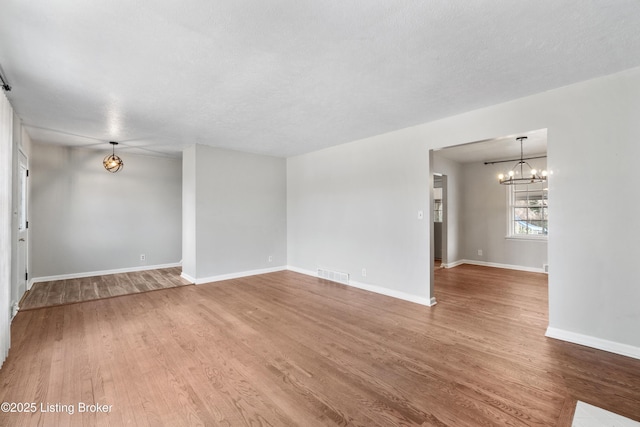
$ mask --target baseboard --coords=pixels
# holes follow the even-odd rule
[[[317,271],[308,270],[292,266],[287,265],[286,269],[294,272],[310,276],[317,277]]]
[[[435,297],[427,298],[417,296],[379,286],[361,283],[356,281],[350,280],[348,286],[350,286],[371,292],[415,303],[426,306],[432,306],[436,304],[436,300]],[[292,266],[287,266],[286,269],[298,273],[318,278],[317,272]]]
[[[545,336],[551,338],[569,342],[625,356],[637,359],[640,359],[640,347],[636,347],[630,345],[607,340],[591,336],[551,327],[548,327]]]
[[[190,282],[195,284],[196,283],[196,279],[194,277],[190,276],[183,272],[181,272],[181,277]]]
[[[543,268],[538,268],[523,266],[497,263],[481,261],[464,259],[456,262],[454,266],[464,264],[468,264],[482,266],[515,270],[530,272],[542,273],[546,273]],[[446,268],[450,268],[447,264]]]
[[[106,275],[124,273],[142,271],[166,268],[180,267],[182,263],[170,263],[166,264],[152,265],[117,269],[96,271],[50,276],[34,277],[29,281],[27,289],[30,290],[34,283],[54,281],[89,277]]]
[[[14,302],[11,306],[11,313],[10,322],[11,324],[13,320],[19,311],[19,304],[18,302]]]
[[[458,260],[451,263],[442,263],[441,265],[445,268],[451,268],[464,264],[464,261],[466,260]]]
[[[247,271],[226,274],[206,277],[202,278],[193,278],[183,273],[182,276],[184,278],[191,281],[197,285],[214,282],[239,278],[263,274],[281,271],[288,269],[286,266],[280,266],[264,269],[259,269]]]

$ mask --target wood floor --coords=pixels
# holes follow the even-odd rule
[[[287,271],[197,286],[190,286],[18,313],[12,324],[12,349],[0,373],[0,402],[35,402],[38,406],[34,413],[0,413],[0,426],[66,425],[143,426],[221,425],[288,426],[356,425],[361,426],[551,426],[569,423],[577,399],[640,421],[640,361],[543,337],[548,320],[546,275],[465,265],[436,271],[436,306],[429,308]],[[78,413],[79,402],[112,406],[109,413]],[[55,411],[42,412],[40,404]]]
[[[180,267],[124,273],[108,275],[35,283],[20,305],[20,310],[26,310],[87,301],[150,291],[188,285],[192,283],[180,277],[181,271]]]

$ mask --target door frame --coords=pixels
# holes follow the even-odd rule
[[[435,176],[440,177],[442,193],[441,204],[442,202],[442,219],[441,226],[442,230],[441,235],[441,245],[440,249],[441,253],[441,266],[447,265],[448,261],[447,240],[448,218],[448,202],[447,175],[433,171],[432,176],[432,194],[435,194]],[[432,239],[435,245],[435,220],[435,211],[431,221],[432,233]],[[435,210],[435,195],[431,201],[432,210]],[[434,245],[434,251],[432,255],[436,254]]]
[[[12,295],[13,305],[12,310],[17,311],[19,302],[29,287],[28,273],[29,267],[29,224],[28,220],[29,210],[29,159],[26,153],[22,149],[18,149],[17,164],[17,193],[16,212],[17,233],[16,266],[17,270],[16,274],[15,295]],[[11,316],[15,316],[15,311]]]

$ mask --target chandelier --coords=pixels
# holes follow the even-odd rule
[[[106,170],[112,173],[115,173],[119,171],[123,168],[124,164],[121,158],[115,155],[115,147],[119,143],[111,141],[110,144],[112,144],[113,148],[112,154],[105,157],[103,161],[103,165]]]
[[[526,184],[544,182],[547,180],[547,170],[538,171],[537,169],[533,168],[525,161],[523,153],[523,140],[527,140],[527,136],[523,136],[515,139],[520,142],[520,158],[511,170],[507,174],[501,173],[498,175],[499,183],[505,185],[511,185]]]

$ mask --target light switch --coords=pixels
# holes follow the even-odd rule
[[[424,218],[424,214],[422,210],[421,210],[419,211],[418,212],[418,219],[421,220]]]

